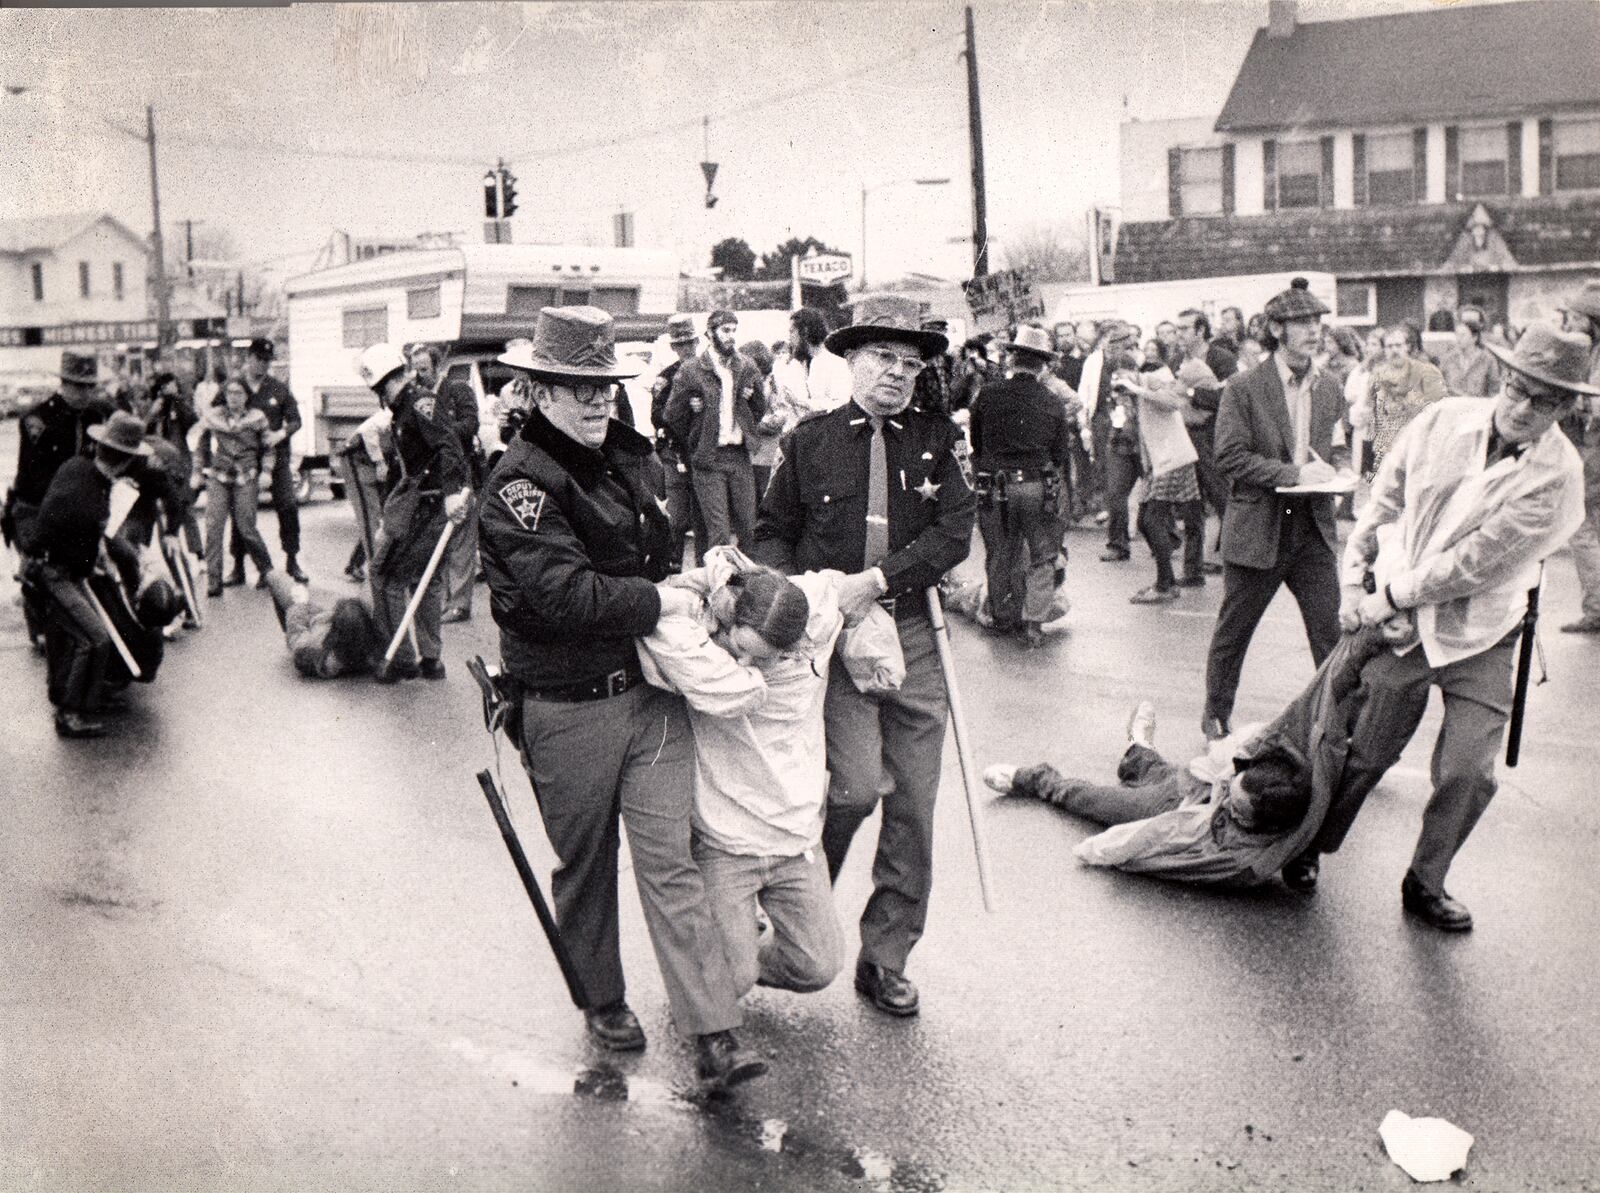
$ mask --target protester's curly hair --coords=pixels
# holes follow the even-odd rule
[[[363,673],[372,670],[382,643],[372,613],[363,601],[356,598],[343,598],[336,603],[332,612],[332,621],[324,641],[324,650],[337,659],[341,674]]]
[[[728,582],[728,587],[737,593],[733,612],[734,624],[749,628],[780,651],[787,650],[803,637],[809,617],[809,603],[804,593],[781,573],[768,568],[755,568],[733,575]]]

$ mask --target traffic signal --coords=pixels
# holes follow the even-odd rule
[[[486,173],[483,180],[485,208],[485,217],[491,220],[499,218],[498,191],[498,179],[493,171]]]
[[[502,169],[500,173],[502,201],[500,218],[509,218],[513,216],[517,209],[515,184],[517,179],[508,170]]]

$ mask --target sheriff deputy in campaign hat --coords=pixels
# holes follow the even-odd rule
[[[736,989],[690,848],[694,761],[692,740],[682,696],[645,684],[634,641],[652,631],[665,610],[693,614],[699,602],[687,589],[657,586],[673,570],[660,467],[649,440],[609,415],[613,385],[638,371],[617,360],[612,316],[591,305],[541,309],[531,342],[498,358],[529,377],[535,406],[486,484],[480,518],[480,545],[506,676],[520,694],[518,736],[548,836],[560,864],[552,881],[556,918],[586,994],[585,1018],[591,1039],[606,1050],[637,1051],[647,1042],[627,999],[619,945],[617,844],[621,822],[626,822],[637,884],[676,1027],[695,1041],[698,1075],[707,1089],[720,1090],[763,1074],[767,1065],[734,1037],[741,1020]]]
[[[54,475],[66,461],[89,450],[88,429],[110,417],[113,405],[98,393],[98,361],[94,355],[67,350],[62,353],[58,376],[61,385],[54,394],[23,412],[19,421],[21,437],[15,478],[5,500],[4,515],[0,522],[7,543],[21,543],[26,536],[26,528],[35,516]]]
[[[917,1014],[920,996],[905,972],[910,951],[923,932],[931,886],[932,828],[947,710],[946,693],[926,604],[926,591],[968,554],[976,507],[964,441],[951,419],[910,409],[914,385],[927,360],[948,348],[945,334],[922,329],[919,306],[905,297],[864,296],[853,308],[853,322],[826,337],[826,349],[845,358],[853,376],[851,401],[796,425],[774,469],[758,518],[755,554],[789,574],[832,567],[852,576],[841,606],[856,617],[877,598],[895,618],[908,672],[900,691],[875,697],[858,693],[842,667],[832,670],[826,702],[827,762],[831,780],[822,841],[831,875],[837,876],[856,831],[883,798],[876,887],[861,918],[861,947],[855,974],[856,989],[878,1010],[897,1017]]]

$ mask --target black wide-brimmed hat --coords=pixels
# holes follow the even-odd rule
[[[58,375],[62,381],[87,386],[92,386],[98,384],[98,359],[92,354],[85,354],[67,350],[62,353],[60,368]]]
[[[833,332],[823,341],[827,350],[839,355],[872,342],[888,341],[908,344],[918,349],[926,358],[946,351],[949,342],[947,336],[938,332],[923,330],[920,309],[916,302],[896,295],[882,295],[863,298],[854,305],[852,324]]]
[[[107,421],[88,428],[87,435],[102,447],[131,456],[148,457],[153,451],[144,441],[144,424],[138,417],[125,411],[115,411]]]
[[[1566,333],[1544,323],[1536,323],[1529,326],[1518,340],[1514,349],[1506,349],[1493,342],[1486,342],[1485,347],[1508,367],[1547,385],[1578,394],[1593,396],[1600,395],[1600,387],[1588,383],[1592,345],[1588,337],[1577,333]]]
[[[539,312],[532,341],[511,347],[497,358],[500,363],[529,372],[536,376],[587,381],[615,381],[636,377],[642,369],[619,361],[615,353],[614,322],[610,314],[594,306],[570,306],[558,308],[546,307]]]

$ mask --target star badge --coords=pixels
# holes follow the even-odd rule
[[[936,501],[941,484],[932,482],[931,478],[926,478],[921,484],[915,487],[915,491],[926,501]]]

